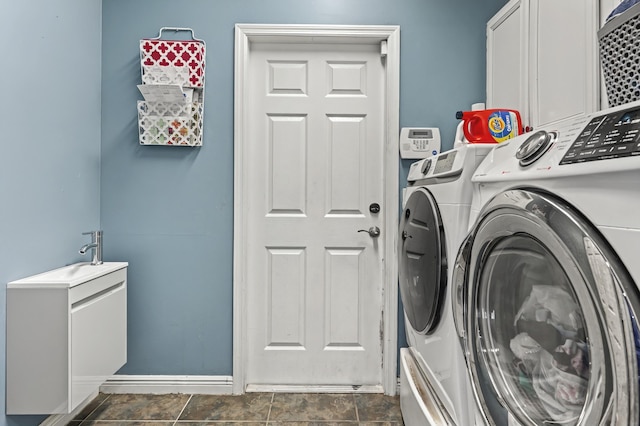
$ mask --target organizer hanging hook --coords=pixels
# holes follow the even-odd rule
[[[153,38],[153,40],[157,40],[162,38],[162,33],[163,31],[184,32],[190,32],[191,34],[191,38],[196,41],[204,43],[204,40],[199,39],[195,37],[195,34],[193,29],[192,28],[184,27],[161,27],[159,31],[159,35],[157,37]]]

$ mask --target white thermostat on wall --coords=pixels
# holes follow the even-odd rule
[[[404,159],[422,159],[436,155],[440,152],[441,142],[439,128],[402,128],[400,134],[400,156]]]

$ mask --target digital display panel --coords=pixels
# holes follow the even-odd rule
[[[421,130],[412,129],[409,133],[409,138],[425,138],[430,139],[434,136],[431,130]]]
[[[437,174],[448,172],[452,170],[457,151],[453,151],[448,153],[442,154],[438,157],[434,170],[434,175]]]
[[[640,108],[638,109],[624,112],[621,116],[616,124],[617,125],[622,125],[640,122]]]

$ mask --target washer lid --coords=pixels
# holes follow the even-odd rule
[[[419,333],[430,334],[438,325],[444,303],[447,279],[446,247],[442,222],[436,202],[430,192],[423,187],[411,194],[406,204],[400,223],[399,236],[399,283],[402,301],[407,318],[413,328]]]

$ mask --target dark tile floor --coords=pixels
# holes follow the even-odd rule
[[[391,397],[379,394],[326,394],[248,393],[240,396],[222,395],[201,395],[169,394],[157,395],[141,394],[99,394],[68,426],[86,426],[90,425],[109,426],[119,425],[168,426],[172,425],[183,426],[199,425],[224,426],[252,426],[263,425],[286,426],[403,426],[398,397]]]

